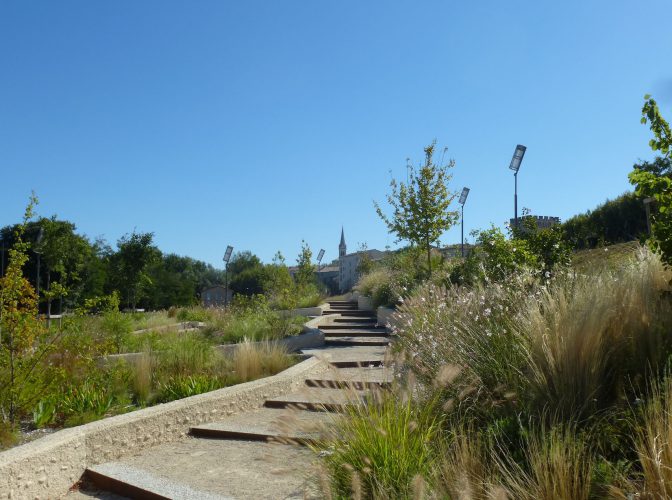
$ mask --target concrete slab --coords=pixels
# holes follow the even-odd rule
[[[265,402],[265,406],[269,408],[295,408],[300,410],[336,412],[345,410],[348,406],[360,404],[368,393],[368,391],[311,387],[307,387],[302,390],[270,399]]]
[[[177,499],[220,499],[227,498],[250,499],[293,499],[316,498],[315,492],[311,492],[308,477],[315,457],[311,451],[303,447],[243,441],[227,441],[189,438],[185,441],[157,446],[123,461],[96,466],[91,469],[167,497]]]
[[[237,415],[221,421],[192,427],[190,432],[193,436],[223,439],[241,439],[267,441],[279,441],[303,443],[316,440],[323,436],[326,429],[333,425],[338,416],[334,414],[280,409],[263,408],[254,412]]]
[[[353,387],[357,389],[362,389],[374,387],[388,386],[393,380],[393,373],[390,368],[382,367],[373,367],[369,368],[346,368],[334,369],[317,376],[307,379],[306,384],[312,387]]]
[[[389,338],[382,336],[375,337],[363,336],[330,336],[325,338],[325,344],[328,346],[385,346],[389,345],[391,341]]]

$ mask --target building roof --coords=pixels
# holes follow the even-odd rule
[[[334,266],[330,265],[328,266],[323,267],[318,271],[316,272],[320,273],[339,272],[339,268],[338,266]]]

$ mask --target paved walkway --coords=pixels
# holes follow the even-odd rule
[[[304,354],[324,357],[334,368],[319,376],[305,380],[305,387],[295,392],[266,400],[263,408],[233,416],[218,422],[193,427],[187,440],[157,446],[121,460],[91,467],[87,470],[85,489],[71,494],[73,498],[219,499],[230,498],[281,499],[321,497],[313,478],[315,455],[304,445],[320,437],[347,405],[357,404],[373,388],[391,383],[391,374],[385,362],[389,336],[383,328],[378,328],[373,313],[358,310],[354,302],[333,301],[325,315],[339,315],[326,319],[319,327],[325,334],[325,348],[304,350]]]

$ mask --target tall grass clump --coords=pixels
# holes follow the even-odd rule
[[[233,357],[233,371],[240,381],[246,381],[253,380],[267,374],[272,374],[277,373],[290,366],[293,362],[292,358],[284,347],[276,343],[270,342],[253,343],[246,339],[238,345]]]
[[[672,498],[672,379],[669,375],[662,381],[653,383],[648,404],[644,409],[641,425],[637,430],[635,441],[635,447],[641,468],[641,479],[636,482],[637,495],[643,498],[662,499]]]
[[[326,450],[324,465],[330,479],[327,494],[340,498],[358,497],[363,498],[413,498],[418,483],[428,476],[437,457],[433,441],[438,437],[439,419],[432,404],[419,404],[408,398],[400,398],[390,394],[380,394],[378,398],[374,398],[361,405],[353,405],[344,418],[337,421],[333,430],[333,437],[320,445],[317,449]]]
[[[592,466],[592,457],[585,444],[570,425],[549,430],[533,429],[525,440],[525,468],[516,462],[505,451],[504,458],[496,458],[500,476],[512,498],[524,500],[588,500],[591,494]]]
[[[538,291],[518,318],[516,328],[518,335],[527,338],[527,370],[531,377],[530,396],[538,409],[547,408],[565,419],[575,417],[581,419],[606,409],[626,393],[632,384],[645,390],[644,382],[648,372],[659,373],[663,369],[672,345],[669,333],[672,329],[672,305],[667,294],[671,273],[664,268],[658,257],[646,250],[642,250],[627,265],[614,271],[606,270],[590,275],[568,274]]]

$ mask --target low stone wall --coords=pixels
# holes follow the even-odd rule
[[[186,436],[191,426],[218,420],[226,416],[260,407],[265,400],[294,390],[303,384],[305,378],[329,370],[328,364],[315,358],[310,358],[276,375],[262,379],[109,418],[74,428],[62,430],[33,442],[0,453],[0,499],[50,499],[64,497],[71,486],[79,480],[87,467],[122,457],[159,444],[180,440]]]
[[[398,320],[395,315],[396,310],[394,309],[381,306],[376,309],[377,321],[378,325],[384,326],[390,330],[394,327]]]
[[[312,317],[321,316],[324,310],[326,310],[329,308],[328,304],[323,304],[314,307],[291,309],[293,310],[282,310],[277,312],[283,316],[289,316],[293,317],[298,316]]]
[[[372,311],[374,310],[373,301],[371,297],[360,295],[357,298],[357,300],[358,308],[361,310]]]

